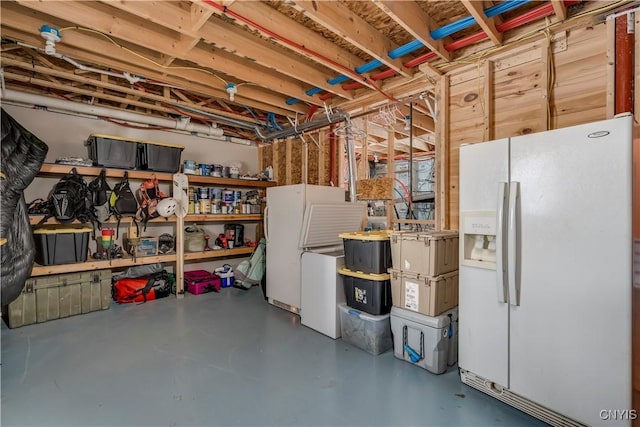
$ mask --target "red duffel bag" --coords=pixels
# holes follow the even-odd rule
[[[118,280],[113,284],[112,291],[113,300],[118,303],[144,302],[168,296],[171,292],[171,283],[167,272],[165,270],[150,276],[146,276],[138,278],[126,278]]]

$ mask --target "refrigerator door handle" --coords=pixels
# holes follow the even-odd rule
[[[519,228],[518,207],[520,195],[520,189],[519,182],[512,181],[510,184],[509,195],[508,222],[507,251],[507,270],[509,289],[509,301],[512,306],[520,306],[520,289],[518,233]]]
[[[266,206],[263,213],[263,225],[264,233],[266,241],[269,241],[268,226],[268,212],[269,208],[270,207]]]
[[[504,259],[505,251],[504,239],[506,235],[504,228],[505,224],[504,218],[505,210],[505,205],[507,201],[508,187],[508,182],[500,182],[498,190],[497,211],[497,224],[495,240],[496,238],[496,272],[498,301],[502,303],[507,303],[508,287],[505,278],[505,268],[507,264]]]

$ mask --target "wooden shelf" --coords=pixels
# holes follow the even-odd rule
[[[264,188],[276,186],[277,182],[240,179],[222,178],[194,175],[188,175],[189,184],[203,184],[215,186],[219,186],[255,188]],[[84,176],[98,176],[103,168],[99,167],[90,167],[66,165],[51,163],[44,163],[41,168],[37,176],[46,177],[59,177],[68,173],[75,167],[78,173]],[[105,168],[107,177],[112,178],[122,178],[127,171],[130,180],[141,180],[148,179],[154,174],[159,181],[170,182],[173,180],[173,174],[143,170],[130,170],[109,168]]]
[[[221,222],[244,221],[262,221],[262,214],[227,214],[195,215],[191,214],[186,216],[184,219],[185,222]],[[60,227],[84,225],[84,226],[91,227],[90,223],[83,224],[76,220],[67,224],[61,224],[52,217],[42,224],[39,224],[44,215],[29,215],[30,225],[62,226]],[[157,223],[175,223],[177,217],[173,216],[167,218],[161,217],[153,218],[148,222]],[[120,222],[121,225],[131,223],[134,219],[130,217],[123,217]],[[111,218],[104,224],[117,224],[117,219]]]
[[[217,222],[240,221],[258,221],[262,220],[262,214],[223,214],[199,215],[189,214],[184,219],[185,222]]]
[[[215,250],[211,251],[195,252],[184,252],[184,261],[193,260],[201,260],[242,255],[248,255],[252,253],[254,249],[253,247],[238,247],[240,248],[227,249]]]
[[[104,269],[108,269],[149,264],[160,262],[176,262],[176,254],[168,254],[162,255],[146,257],[128,258],[120,258],[109,260],[89,260],[82,263],[66,264],[46,266],[42,266],[35,264],[32,270],[31,277],[47,275]]]
[[[82,223],[75,219],[73,222],[65,224],[60,223],[53,217],[50,218],[45,222],[43,224],[39,224],[44,215],[29,215],[29,220],[31,225],[37,225],[58,226],[62,227],[82,225],[88,227],[92,227],[92,223]],[[150,220],[148,222],[159,223],[174,223],[176,219],[175,215],[167,218],[163,217],[157,217]],[[123,217],[120,222],[121,225],[128,224],[133,222],[133,217]],[[112,217],[103,224],[112,224],[117,225],[118,221]]]

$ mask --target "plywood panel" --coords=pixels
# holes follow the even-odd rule
[[[262,152],[261,159],[260,170],[264,170],[269,166],[273,166],[273,146],[271,145],[265,145],[261,147],[260,146],[261,154]]]
[[[291,157],[289,166],[291,170],[291,180],[290,184],[298,184],[302,183],[303,157],[303,143],[297,139],[292,139],[291,142]]]

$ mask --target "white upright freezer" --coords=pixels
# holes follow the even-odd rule
[[[629,115],[610,120],[460,147],[460,166],[459,364],[462,381],[553,425],[630,425],[630,415],[604,419],[602,411],[631,410],[631,375],[632,207],[632,121]]]
[[[334,246],[339,243],[338,234],[353,230],[354,225],[358,230],[362,221],[358,218],[366,216],[366,206],[360,203],[356,204],[345,202],[345,192],[343,188],[301,184],[287,186],[273,187],[267,188],[267,205],[264,216],[264,226],[267,243],[266,250],[266,293],[269,303],[298,314],[301,307],[301,257],[304,252]]]

